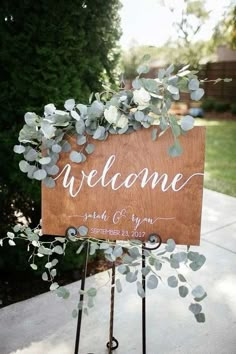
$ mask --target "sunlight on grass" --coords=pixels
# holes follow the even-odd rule
[[[206,154],[205,173],[204,186],[209,189],[213,190],[236,197],[236,121],[224,120],[216,120],[196,119],[196,125],[202,125],[206,126],[207,137],[206,146]]]
[[[219,120],[209,120],[197,118],[195,121],[195,126],[217,126],[221,125],[221,121]]]

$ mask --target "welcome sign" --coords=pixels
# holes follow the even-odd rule
[[[144,241],[150,233],[158,233],[164,242],[171,237],[179,244],[199,245],[200,235],[205,145],[205,127],[196,127],[185,136],[180,137],[183,153],[178,157],[173,158],[168,155],[167,150],[173,143],[173,136],[169,130],[155,141],[151,141],[151,129],[143,129],[128,135],[110,135],[106,141],[95,141],[95,151],[89,156],[85,162],[79,164],[71,162],[68,153],[61,153],[58,163],[60,170],[59,174],[55,177],[56,187],[51,189],[42,185],[42,208],[43,234],[58,235],[65,235],[66,229],[70,226],[78,227],[82,225],[89,227],[89,237],[117,240],[138,239]],[[71,138],[70,142],[73,150],[80,151],[81,147],[77,145],[75,139]]]

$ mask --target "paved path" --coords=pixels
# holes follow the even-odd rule
[[[148,294],[147,317],[148,324],[147,329],[148,354],[236,354],[236,199],[216,192],[204,190],[204,209],[203,214],[201,252],[207,256],[207,263],[200,272],[186,274],[192,285],[202,284],[208,292],[208,297],[204,303],[204,309],[208,321],[204,324],[197,324],[188,309],[189,300],[176,298],[176,290],[160,285],[156,291],[152,291]],[[47,293],[26,301],[11,305],[0,310],[0,354],[73,354],[76,321],[71,318],[70,314],[78,297],[79,281],[69,286],[72,295],[71,299],[67,301],[59,299],[53,293]],[[132,284],[126,284],[121,294],[116,294],[115,321],[115,335],[120,343],[120,347],[113,354],[141,354],[141,306],[140,301]],[[107,354],[105,347],[108,337],[109,307],[109,287],[104,286],[99,291],[96,302],[96,306],[84,320],[82,329],[81,346],[80,354]],[[105,284],[109,275],[105,272],[87,280],[87,285],[92,285],[95,281],[99,284]]]

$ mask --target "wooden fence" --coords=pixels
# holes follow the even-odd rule
[[[209,63],[203,66],[202,67],[199,73],[200,78],[208,78],[209,80],[213,80],[219,78],[232,78],[232,81],[227,83],[223,82],[220,82],[216,84],[208,83],[204,83],[205,97],[206,98],[212,97],[222,102],[236,103],[236,60],[231,62],[221,62]]]
[[[229,62],[221,62],[209,63],[202,65],[198,75],[202,79],[208,78],[210,80],[214,80],[218,78],[232,78],[232,81],[227,83],[221,82],[214,84],[212,82],[204,83],[203,87],[205,91],[204,99],[211,97],[216,99],[217,101],[221,102],[236,103],[236,61]],[[153,78],[157,77],[157,72],[159,68],[152,68],[146,76]],[[185,94],[181,94],[181,100],[189,104],[189,95]]]

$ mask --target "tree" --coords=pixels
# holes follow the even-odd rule
[[[120,22],[118,12],[120,5],[119,0],[111,0],[107,2],[100,0],[36,0],[2,0],[0,4],[0,40],[1,44],[0,55],[0,104],[1,108],[0,131],[0,159],[1,163],[0,186],[0,207],[2,214],[0,221],[1,236],[16,219],[16,213],[22,212],[26,219],[35,223],[40,220],[40,186],[34,183],[29,183],[23,175],[18,171],[17,160],[13,155],[13,145],[17,143],[18,132],[23,123],[24,112],[31,111],[42,114],[44,105],[52,102],[59,107],[63,105],[65,100],[72,97],[87,102],[90,92],[99,90],[103,79],[114,81],[113,76],[119,56],[117,42],[120,36]]]
[[[210,14],[205,8],[205,2],[202,0],[184,0],[182,11],[180,17],[178,13],[180,11],[178,6],[174,6],[172,2],[168,0],[162,0],[161,3],[169,9],[175,19],[173,23],[178,38],[173,42],[172,38],[167,44],[175,50],[172,56],[173,58],[172,62],[181,62],[184,64],[190,64],[194,67],[197,67],[202,58],[203,53],[208,55],[205,41],[197,41],[196,38],[202,27],[208,19]]]
[[[230,47],[228,48],[235,49],[236,49],[236,7],[233,3],[228,6],[223,15],[215,27],[213,36],[212,41],[212,47],[215,48],[220,45],[226,45]]]

